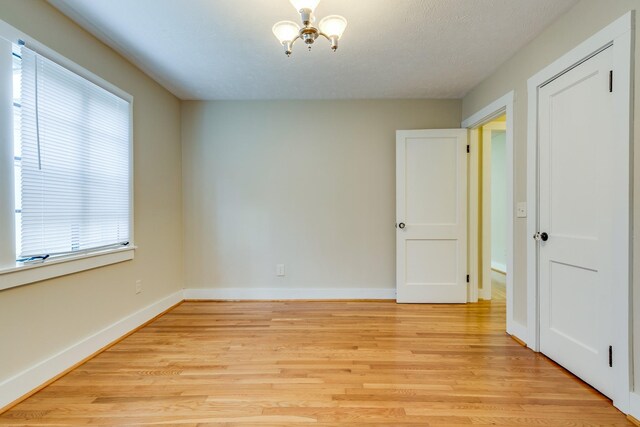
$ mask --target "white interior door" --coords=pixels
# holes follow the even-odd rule
[[[396,152],[397,230],[397,301],[403,303],[465,303],[467,299],[466,268],[467,208],[467,129],[446,129],[442,130],[425,130],[397,131]]]
[[[609,88],[609,73],[612,68],[612,49],[608,48],[539,89],[539,223],[538,236],[539,244],[540,350],[548,356],[606,395],[611,396],[613,389],[612,371],[609,365],[609,348],[612,336],[612,282],[613,254],[612,224],[614,216],[616,188],[612,181],[615,159],[611,149],[613,130],[613,98]]]

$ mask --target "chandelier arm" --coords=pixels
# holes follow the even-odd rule
[[[293,46],[296,41],[301,37],[299,35],[294,38],[294,39],[290,41],[286,41],[282,43],[283,46],[285,50],[285,54],[289,57],[291,55]]]
[[[338,46],[338,38],[335,36],[329,36],[323,32],[319,31],[319,35],[321,35],[327,39],[330,43],[331,44],[331,48],[334,52],[337,50]]]
[[[282,42],[282,46],[284,47],[284,51],[285,55],[290,56],[291,56],[291,52],[293,49],[293,45],[300,37],[299,35],[294,38],[294,39],[290,41],[286,41]]]

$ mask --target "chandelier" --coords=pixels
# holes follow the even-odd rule
[[[324,18],[319,22],[318,28],[314,27],[315,20],[314,11],[320,0],[290,0],[292,4],[300,14],[303,27],[291,21],[280,21],[274,25],[272,31],[284,48],[287,56],[291,56],[293,44],[299,39],[303,40],[310,50],[312,45],[319,36],[325,37],[331,44],[331,49],[335,52],[338,47],[338,42],[342,35],[347,25],[347,21],[344,17],[336,15],[331,15]]]

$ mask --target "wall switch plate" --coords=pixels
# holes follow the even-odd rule
[[[136,294],[140,294],[142,291],[142,281],[140,280],[136,280],[135,285],[135,292]]]
[[[283,264],[277,264],[276,267],[276,275],[280,277],[285,276],[285,265]]]
[[[516,213],[516,217],[519,218],[526,218],[527,216],[527,203],[525,202],[520,202],[518,203],[517,204]]]

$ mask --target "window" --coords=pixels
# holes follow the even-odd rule
[[[18,54],[14,54],[14,115],[16,238],[18,260],[43,259],[130,244],[130,103],[75,73],[23,46]]]
[[[0,21],[0,139],[0,290],[75,272],[133,259],[132,228],[132,97],[123,91],[68,60],[20,31]]]

